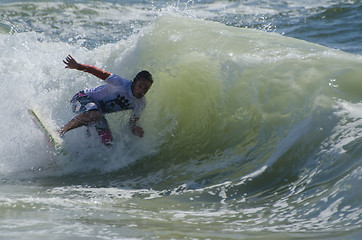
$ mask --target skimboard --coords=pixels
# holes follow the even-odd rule
[[[62,142],[61,138],[56,134],[58,133],[53,133],[45,126],[44,122],[40,119],[38,114],[33,110],[32,109],[28,109],[28,112],[32,119],[35,124],[42,133],[43,133],[46,140],[49,145],[54,149],[57,154],[61,154],[65,155],[68,153],[63,149],[62,145]]]

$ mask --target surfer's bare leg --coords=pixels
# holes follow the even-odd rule
[[[97,110],[93,110],[91,111],[83,112],[74,118],[60,129],[58,132],[62,137],[67,131],[86,125],[91,122],[95,122],[101,119],[102,118],[102,114]]]

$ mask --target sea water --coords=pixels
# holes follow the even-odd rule
[[[148,1],[2,1],[0,5],[0,97],[0,153],[0,239],[361,239],[362,235],[362,149],[362,66],[361,23],[362,3],[356,0],[288,1]],[[147,105],[139,124],[146,130],[143,138],[133,137],[128,128],[129,112],[122,112],[107,115],[114,137],[114,147],[107,148],[94,136],[88,137],[82,127],[66,134],[62,143],[68,155],[56,155],[46,143],[42,134],[28,116],[27,108],[34,109],[53,132],[73,117],[68,101],[77,91],[102,84],[100,80],[89,74],[64,68],[62,61],[69,54],[82,63],[94,65],[131,80],[138,71],[145,69],[152,73],[155,81],[147,96]]]

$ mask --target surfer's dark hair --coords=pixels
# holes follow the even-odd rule
[[[148,71],[144,70],[140,72],[136,75],[136,76],[133,81],[133,83],[136,83],[138,80],[143,79],[147,80],[148,81],[152,84],[153,83],[153,79],[151,74]]]

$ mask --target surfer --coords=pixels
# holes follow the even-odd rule
[[[95,127],[104,145],[111,145],[112,140],[112,136],[105,114],[126,110],[132,110],[133,113],[129,122],[129,126],[133,134],[139,137],[143,137],[144,131],[141,127],[137,125],[140,115],[146,104],[144,96],[150,88],[153,82],[152,75],[147,71],[142,71],[137,74],[133,81],[126,80],[117,75],[108,72],[93,66],[78,63],[72,56],[68,55],[63,61],[67,66],[64,68],[74,69],[90,73],[99,78],[105,81],[106,84],[90,89],[83,90],[74,95],[70,102],[72,110],[77,116],[61,128],[58,132],[62,138],[67,131],[83,126]]]

